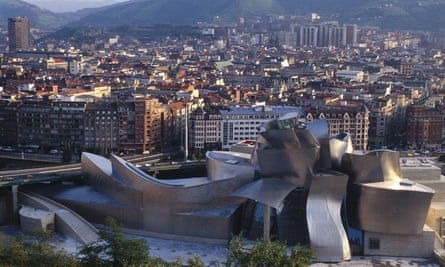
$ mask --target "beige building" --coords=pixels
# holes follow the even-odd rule
[[[352,140],[353,146],[355,150],[368,150],[368,144],[369,118],[370,115],[368,109],[360,103],[351,103],[349,104],[344,101],[341,103],[329,105],[325,108],[317,110],[314,109],[306,110],[306,117],[308,122],[318,119],[327,119],[329,130],[329,136],[337,135],[346,132],[350,133]]]
[[[379,148],[390,147],[399,145],[400,141],[403,140],[403,136],[406,132],[406,109],[408,105],[408,99],[403,95],[398,95],[395,97],[388,96],[377,99],[368,105],[370,113],[370,119],[369,134],[370,138],[369,142],[370,148]]]

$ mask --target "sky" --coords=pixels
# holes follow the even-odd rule
[[[24,0],[24,1],[38,6],[49,10],[55,12],[64,12],[75,11],[83,8],[87,8],[104,6],[109,5],[120,2],[124,2],[128,0]]]

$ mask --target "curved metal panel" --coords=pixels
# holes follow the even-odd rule
[[[259,166],[260,174],[263,177],[283,177],[292,178],[294,183],[307,187],[310,185],[310,176],[314,173],[314,169],[319,159],[320,144],[308,130],[304,129],[271,129],[266,132],[260,134],[261,143],[256,150],[256,160]]]
[[[317,261],[327,261],[338,262],[351,259],[351,254],[348,239],[342,223],[341,214],[341,209],[343,198],[345,194],[348,177],[340,173],[321,173],[312,177],[312,182],[308,197],[306,214],[308,225],[309,234],[311,246],[316,251]]]
[[[399,153],[395,151],[383,150],[377,150],[364,154],[345,154],[342,163],[342,170],[350,175],[350,178],[347,195],[347,212],[350,225],[359,229],[375,232],[393,234],[413,234],[422,232],[426,217],[434,192],[431,188],[415,183],[403,181],[400,168]]]
[[[337,135],[330,138],[329,140],[330,156],[333,168],[337,170],[341,167],[341,162],[344,154],[349,153],[353,153],[353,150],[351,138],[349,133],[342,133],[344,134]]]
[[[82,166],[85,175],[90,181],[94,188],[109,197],[122,203],[126,203],[140,209],[140,215],[132,218],[131,225],[141,225],[142,229],[147,231],[166,234],[223,239],[229,239],[231,235],[236,208],[245,201],[243,199],[226,197],[241,186],[253,181],[254,168],[250,168],[250,172],[237,173],[237,169],[230,170],[235,175],[231,178],[213,181],[206,178],[179,179],[166,181],[157,179],[144,173],[131,164],[114,155],[111,159],[112,171],[110,175],[110,165],[102,158],[85,152],[82,157]],[[213,226],[205,230],[202,226],[207,221],[213,221]],[[96,160],[100,165],[95,165]]]
[[[208,178],[213,181],[233,178],[234,179],[245,177],[254,177],[255,173],[255,170],[250,161],[251,155],[243,153],[235,152],[223,152],[209,151],[206,153],[207,165],[207,170]]]
[[[425,222],[428,211],[434,192],[431,188],[415,183],[411,185],[398,181],[387,181],[386,182],[355,184],[350,186],[348,193],[347,206],[348,219],[351,226],[360,229],[373,232],[393,234],[412,234],[421,233]]]
[[[264,178],[266,179],[261,179],[248,184],[240,188],[231,194],[229,195],[239,197],[250,199],[254,200],[280,210],[283,201],[289,193],[299,186],[295,184],[282,179],[272,178]]]
[[[399,152],[387,150],[376,150],[365,154],[349,153],[344,154],[342,161],[341,172],[347,173],[350,177],[350,183],[357,183],[355,182],[363,183],[387,181],[398,180],[402,180],[399,161]]]

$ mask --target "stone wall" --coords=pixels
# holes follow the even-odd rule
[[[386,234],[364,231],[364,245],[363,250],[365,256],[388,256],[411,257],[431,258],[433,255],[435,236],[435,232],[429,227],[425,225],[422,233],[420,234],[408,235]]]

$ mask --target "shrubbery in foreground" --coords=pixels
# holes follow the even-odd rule
[[[16,238],[8,238],[0,235],[0,266],[27,266],[78,267],[110,267],[133,266],[168,267],[180,267],[185,266],[196,267],[206,267],[198,255],[193,258],[187,259],[184,265],[181,258],[174,262],[167,262],[159,258],[149,257],[149,248],[144,240],[126,237],[122,232],[122,227],[112,219],[107,219],[106,224],[110,231],[100,231],[100,240],[82,247],[77,255],[71,255],[50,244],[50,235],[42,233],[31,236],[23,236]],[[305,248],[294,248],[288,256],[286,245],[276,241],[260,241],[254,244],[250,250],[246,251],[242,244],[240,236],[235,236],[230,244],[227,262],[218,264],[219,266],[236,267],[255,267],[260,266],[275,267],[305,267],[311,264],[315,256],[314,250]]]

